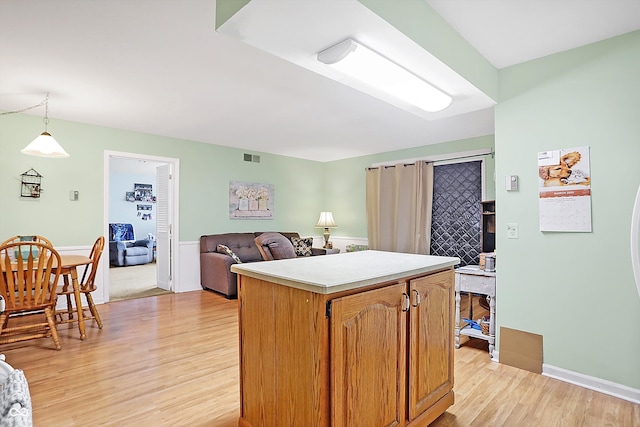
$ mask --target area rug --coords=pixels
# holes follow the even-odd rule
[[[112,267],[109,271],[109,300],[114,301],[137,298],[167,294],[172,292],[161,289],[157,287],[157,266],[154,262],[142,265],[122,267]]]

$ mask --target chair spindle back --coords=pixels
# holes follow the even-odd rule
[[[0,292],[5,300],[5,309],[12,310],[30,310],[40,306],[50,305],[56,298],[55,290],[58,282],[59,275],[56,271],[57,266],[61,265],[60,255],[54,248],[45,243],[30,241],[0,245],[0,262],[2,262],[2,274],[0,274]]]

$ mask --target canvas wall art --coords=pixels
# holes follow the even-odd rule
[[[229,219],[274,219],[274,187],[272,184],[256,183],[251,183],[235,181],[230,181],[229,190]]]

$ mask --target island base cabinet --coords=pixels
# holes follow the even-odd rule
[[[239,427],[272,427],[291,426],[330,427],[329,412],[329,353],[327,320],[325,314],[325,299],[323,295],[284,286],[244,276],[239,276],[240,372],[241,412]]]
[[[409,368],[408,372],[409,390],[409,420],[429,418],[431,422],[453,404],[454,368],[454,321],[455,317],[454,276],[452,272],[442,272],[410,281],[411,302],[409,336]],[[444,406],[442,410],[438,408]]]
[[[240,427],[269,427],[292,426],[319,427],[384,427],[389,426],[424,427],[441,415],[454,402],[453,385],[453,270],[447,270],[416,278],[412,277],[361,289],[335,294],[320,294],[239,275],[240,368],[241,408]]]
[[[387,427],[405,425],[406,415],[406,388],[397,386],[405,382],[406,372],[406,312],[404,311],[402,294],[406,292],[406,283],[399,284],[344,297],[332,301],[331,324],[332,406],[333,412],[331,427],[371,426]]]
[[[332,427],[369,426],[424,426],[433,421],[454,403],[453,382],[453,355],[454,287],[453,272],[447,271],[422,277],[405,282],[332,300],[331,328],[332,416]]]

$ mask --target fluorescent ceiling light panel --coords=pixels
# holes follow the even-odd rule
[[[442,111],[450,105],[453,98],[441,91],[419,77],[370,49],[351,39],[347,39],[331,47],[318,53],[317,59],[342,73],[365,83],[428,112]]]

